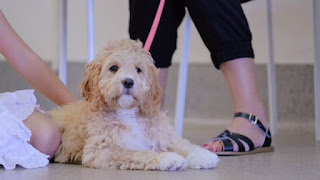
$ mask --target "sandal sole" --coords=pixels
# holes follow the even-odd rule
[[[268,147],[257,148],[252,151],[244,152],[230,152],[226,151],[218,152],[213,152],[215,153],[219,156],[236,156],[247,155],[259,153],[273,152],[274,151],[274,147],[272,146]]]

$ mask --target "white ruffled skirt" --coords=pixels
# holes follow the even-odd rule
[[[21,90],[13,92],[0,93],[0,164],[7,170],[14,169],[17,164],[25,168],[37,168],[45,166],[49,163],[48,156],[42,153],[29,144],[28,141],[30,141],[31,135],[31,131],[24,125],[23,121],[29,117],[34,111],[36,107],[36,99],[34,95],[34,90]]]

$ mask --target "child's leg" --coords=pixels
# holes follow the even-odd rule
[[[61,133],[58,127],[52,119],[44,114],[37,110],[35,110],[24,122],[27,127],[31,130],[32,134],[30,142],[31,145],[41,152],[45,154],[50,156],[50,160],[55,154],[55,153],[59,146],[61,139]]]

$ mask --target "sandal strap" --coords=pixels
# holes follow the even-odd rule
[[[245,118],[251,122],[252,124],[256,125],[259,129],[263,131],[264,135],[265,133],[266,135],[269,130],[265,128],[261,122],[258,118],[258,117],[252,114],[249,114],[241,112],[238,112],[234,114],[234,117],[240,117]]]
[[[250,121],[250,122],[258,127],[265,135],[265,140],[262,146],[263,147],[267,147],[271,145],[271,133],[269,129],[265,128],[261,122],[258,118],[258,117],[252,114],[245,113],[241,112],[238,112],[234,114],[234,117],[241,117],[245,118]]]
[[[251,151],[255,149],[253,142],[248,138],[246,136],[235,133],[233,133],[227,130],[224,131],[224,132],[220,134],[217,138],[212,139],[209,141],[215,141],[220,140],[224,146],[223,151],[234,151],[233,145],[232,142],[233,141],[237,144],[238,148],[238,152],[245,152],[245,148],[242,142],[240,141],[242,141],[248,145],[249,147],[249,151]]]
[[[269,129],[267,129],[267,131],[264,143],[263,143],[262,147],[267,147],[271,146],[272,139],[271,138],[271,133]]]
[[[247,144],[249,148],[249,151],[251,151],[255,149],[253,142],[247,137],[243,135],[235,133],[232,133],[228,136],[234,140],[237,139],[241,144],[242,146],[242,142],[239,141],[240,140],[241,140]],[[239,153],[240,152],[245,152],[245,148],[243,147],[242,151],[239,146]],[[238,147],[239,145],[237,142]]]
[[[223,147],[223,151],[229,151],[233,152],[234,150],[232,142],[230,139],[231,138],[225,137],[219,137],[212,139],[209,141],[216,142],[214,141],[218,141],[222,142]]]
[[[225,130],[226,134],[225,136],[229,138],[235,142],[237,144],[238,148],[238,152],[243,152],[245,151],[245,147],[244,146],[241,142],[242,141],[238,141],[240,140],[235,136],[234,135],[233,133],[228,130]]]
[[[245,136],[237,133],[230,132],[229,130],[225,130],[225,131],[215,138],[211,139],[210,141],[212,142],[217,141],[221,141],[223,146],[223,151],[234,151],[233,145],[233,141],[238,147],[238,152],[245,152],[245,148],[243,143],[246,143],[248,146],[250,151],[254,150],[256,148],[253,143],[252,140]],[[255,125],[265,134],[265,138],[263,144],[259,147],[270,147],[271,145],[271,133],[269,129],[265,128],[261,122],[257,117],[257,116],[251,114],[240,112],[234,113],[234,117],[241,117],[245,118]]]

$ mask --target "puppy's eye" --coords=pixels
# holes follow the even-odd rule
[[[109,68],[109,70],[113,72],[116,72],[118,70],[118,66],[115,65]]]
[[[138,67],[136,67],[137,73],[141,73],[142,72],[140,68]]]

